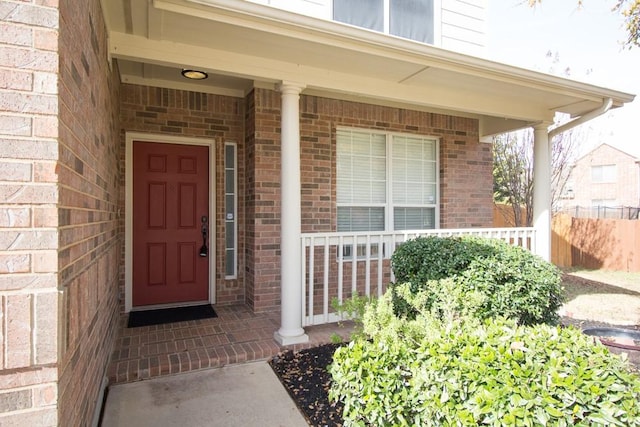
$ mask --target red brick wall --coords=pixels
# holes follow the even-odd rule
[[[244,167],[244,175],[238,174],[238,183],[244,183],[245,191],[244,198],[240,192],[239,200],[245,199],[246,218],[242,227],[245,231],[245,246],[244,253],[239,251],[237,256],[244,259],[244,269],[246,302],[250,307],[255,308],[254,290],[254,284],[256,280],[255,259],[256,247],[255,249],[256,223],[254,218],[257,205],[256,198],[256,187],[254,184],[256,181],[256,136],[255,129],[256,125],[255,96],[255,91],[251,91],[245,99],[245,125],[244,144],[245,148]]]
[[[238,278],[233,280],[225,280],[224,247],[225,226],[224,221],[224,145],[226,141],[237,142],[238,170],[238,177],[244,176],[244,146],[243,141],[244,101],[240,98],[151,87],[123,84],[121,90],[121,106],[122,149],[121,166],[124,171],[125,160],[124,155],[125,132],[142,132],[150,134],[206,138],[215,141],[216,177],[216,203],[215,225],[216,235],[216,304],[225,304],[244,303],[245,298],[243,270],[244,266],[239,256]],[[244,229],[240,225],[244,219],[244,197],[238,197],[238,253],[243,254]],[[124,311],[124,278],[121,282],[121,310]],[[121,208],[124,213],[124,179],[121,183]],[[238,194],[244,194],[244,180],[238,179]],[[124,217],[122,219],[120,232],[124,233]]]
[[[62,0],[60,5],[59,64],[59,161],[57,167],[59,186],[58,222],[59,230],[59,288],[61,292],[60,322],[59,399],[59,425],[78,426],[90,424],[96,410],[100,405],[98,398],[117,332],[118,320],[118,299],[119,255],[122,239],[118,232],[119,193],[120,189],[119,151],[120,147],[118,116],[119,85],[116,70],[110,70],[107,57],[107,37],[99,0],[84,1]]]
[[[337,127],[342,126],[438,137],[440,142],[440,228],[491,227],[493,210],[492,197],[492,158],[491,145],[479,143],[478,124],[477,120],[409,110],[307,96],[301,96],[301,119],[303,232],[336,231],[335,159],[336,155],[335,135]]]
[[[58,300],[57,260],[58,240],[57,224],[58,178],[56,174],[58,123],[58,101],[57,92],[59,12],[56,1],[12,1],[0,0],[0,15],[0,426],[23,425],[52,426],[57,424]]]
[[[336,230],[336,147],[335,136],[337,127],[345,126],[439,137],[440,141],[440,228],[492,227],[492,154],[490,145],[479,143],[477,120],[303,95],[300,100],[302,215],[302,232],[328,232]],[[280,231],[280,93],[257,88],[250,96],[249,106],[255,105],[254,116],[247,116],[247,183],[248,193],[247,218],[255,218],[248,234],[247,261],[254,269],[247,277],[247,287],[254,310],[278,310],[280,303],[279,247]]]
[[[247,196],[247,242],[246,258],[247,268],[247,302],[256,311],[272,310],[279,309],[280,301],[280,168],[280,93],[261,89],[255,89],[247,98],[246,140],[247,152],[246,180]]]

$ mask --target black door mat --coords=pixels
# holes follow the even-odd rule
[[[178,322],[211,318],[218,317],[211,305],[199,305],[197,306],[181,307],[162,309],[139,311],[133,311],[129,313],[128,328],[147,326]]]

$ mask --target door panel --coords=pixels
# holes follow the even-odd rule
[[[205,146],[180,145],[143,142],[133,142],[133,306],[179,303],[193,301],[205,301],[209,299],[209,259],[199,255],[203,242],[201,217],[209,218],[209,148]]]

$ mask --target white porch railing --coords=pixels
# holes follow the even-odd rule
[[[303,326],[308,326],[335,322],[341,320],[330,307],[332,299],[337,298],[339,303],[355,294],[370,296],[379,296],[383,294],[388,283],[394,280],[390,265],[390,258],[398,244],[420,236],[475,236],[500,239],[510,244],[535,252],[535,228],[478,228],[476,229],[444,229],[384,232],[334,233],[306,233],[301,236],[302,253],[301,268]]]

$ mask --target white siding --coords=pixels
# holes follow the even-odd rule
[[[486,0],[441,0],[441,16],[442,22],[440,46],[447,49],[477,56],[484,56],[486,33]]]
[[[486,25],[486,0],[434,0],[434,45],[447,49],[477,56],[484,56]],[[252,2],[270,6],[296,13],[323,19],[332,19],[332,0],[246,0]]]

